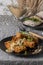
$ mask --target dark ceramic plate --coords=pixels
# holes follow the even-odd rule
[[[38,30],[43,30],[43,23],[41,23],[41,24],[33,27],[28,25],[22,24],[25,26],[31,28]]]
[[[34,32],[35,29],[37,31],[39,30],[41,32],[42,31],[43,32],[43,24],[41,24],[39,26],[35,26],[35,27],[27,26],[23,24],[23,22],[21,21],[18,22],[18,27],[20,31],[31,31],[32,30]],[[39,32],[38,32],[39,33]],[[42,34],[42,33],[41,34]]]
[[[30,55],[36,55],[40,53],[42,51],[42,48],[40,46],[38,46],[34,49],[34,51],[28,51],[28,53],[27,54],[25,52],[22,52],[17,54],[18,53],[12,52],[12,53],[7,53],[12,55],[21,56],[22,57],[23,56],[23,57],[26,57]],[[5,51],[6,50],[6,48],[4,44],[7,41],[10,41],[12,39],[12,36],[8,37],[0,41],[0,47],[4,52],[7,52]],[[37,50],[37,53],[34,53],[36,49]],[[42,43],[42,41],[40,40],[40,43]],[[37,49],[38,49],[38,50]],[[41,51],[40,50],[41,50]]]
[[[24,26],[29,27],[35,29],[39,30],[37,29],[39,29],[43,30],[43,23],[39,23],[41,24],[33,26],[23,24]],[[22,18],[21,22],[23,23],[24,20]],[[21,24],[21,26],[22,26],[22,25]]]

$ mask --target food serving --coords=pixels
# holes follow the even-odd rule
[[[43,24],[43,21],[40,17],[36,16],[30,16],[32,17],[28,17],[23,19],[23,23],[24,25],[33,26],[33,27],[41,24],[42,22]]]
[[[10,53],[13,52],[18,53],[16,54],[23,52],[33,52],[37,47],[39,43],[38,44],[39,40],[37,37],[36,37],[28,33],[24,32],[18,32],[14,37],[13,35],[11,41],[7,41],[5,42],[6,52]]]

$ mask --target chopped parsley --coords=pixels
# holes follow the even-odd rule
[[[35,22],[40,22],[40,20],[36,18],[32,17],[34,18],[24,18],[24,21],[31,20]]]

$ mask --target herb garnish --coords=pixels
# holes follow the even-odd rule
[[[40,20],[36,18],[32,17],[34,18],[24,18],[24,21],[31,20],[35,22],[40,22]]]

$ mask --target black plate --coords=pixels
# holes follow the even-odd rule
[[[43,30],[43,23],[41,23],[41,24],[33,27],[28,25],[23,24],[24,26],[32,28],[38,30]]]
[[[6,51],[5,52],[6,48],[4,44],[6,41],[10,41],[12,38],[12,36],[8,37],[0,41],[0,47],[5,53]],[[18,54],[13,52],[11,53],[7,53],[9,54],[18,56],[23,57],[27,57],[31,55],[38,55],[36,54],[29,53],[25,55],[24,52]],[[40,42],[42,43],[41,39]]]
[[[27,27],[28,27],[39,30],[39,29],[43,30],[43,23],[38,24],[40,25],[33,26],[22,24]],[[24,18],[20,21],[23,23],[24,19]]]

